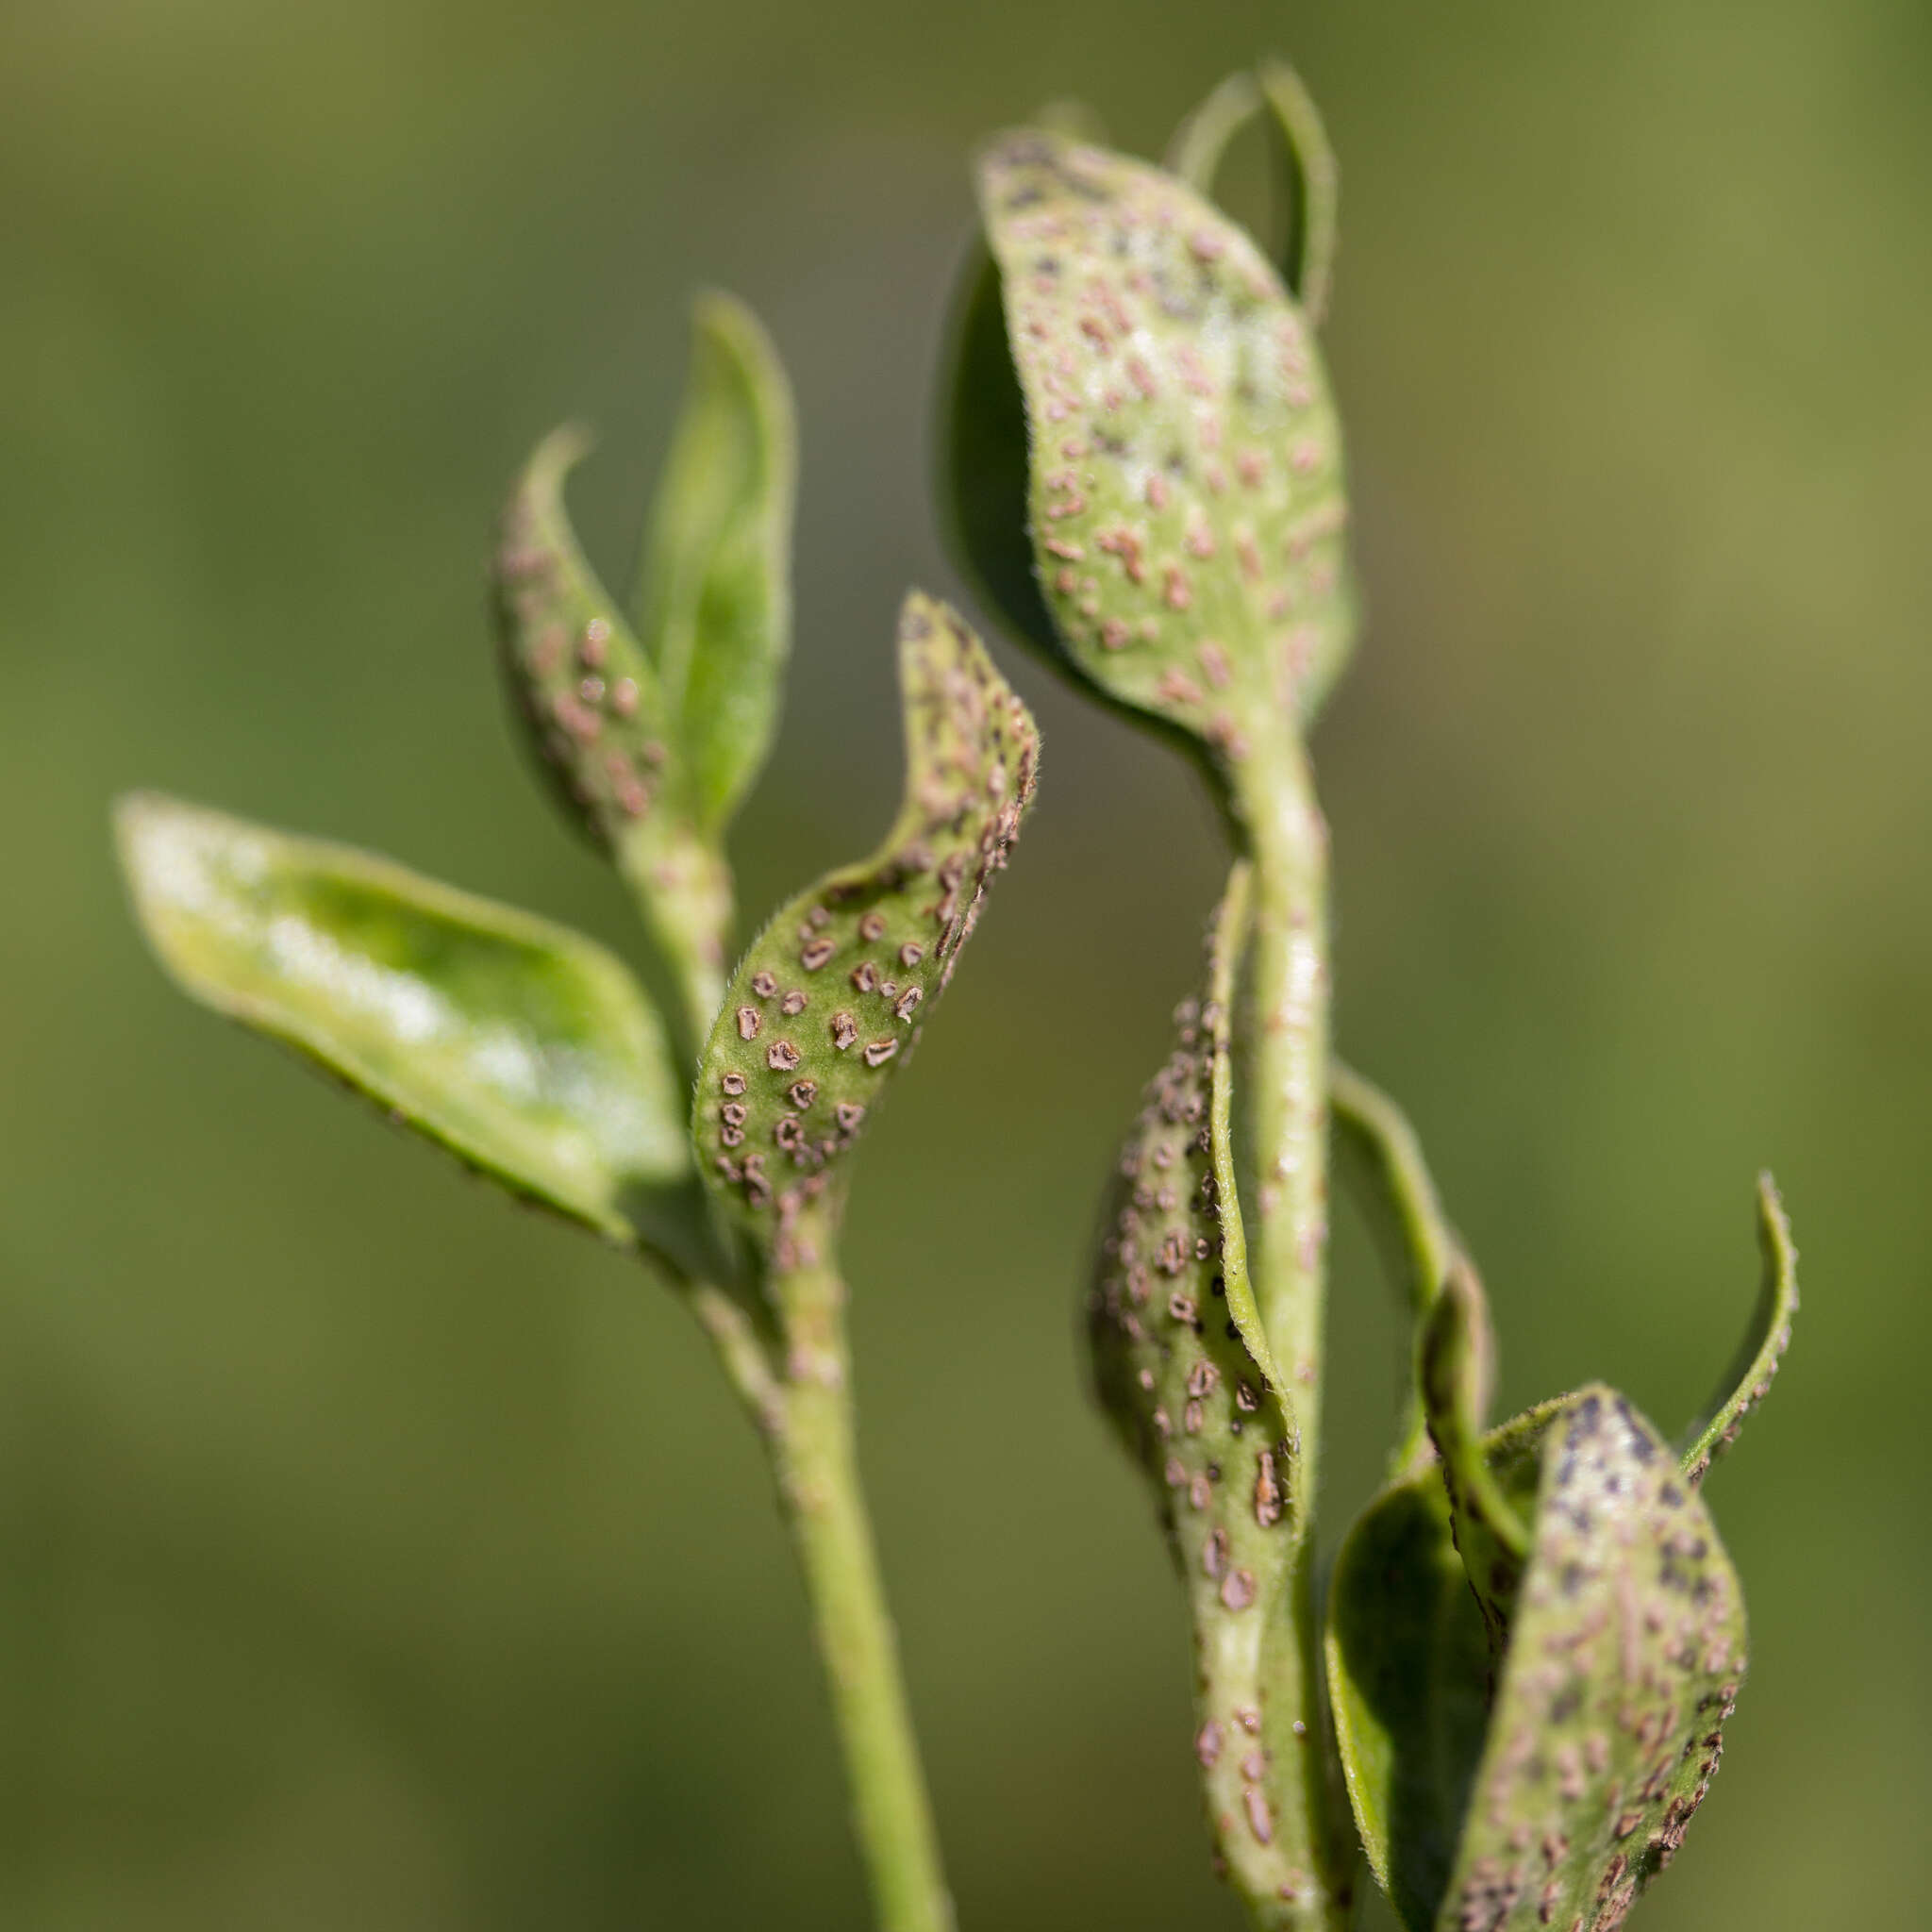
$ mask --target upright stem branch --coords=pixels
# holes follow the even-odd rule
[[[939,1848],[857,1467],[849,1357],[843,1321],[844,1286],[831,1262],[812,1257],[827,1238],[818,1229],[799,1241],[800,1264],[773,1277],[788,1348],[774,1447],[781,1498],[796,1542],[846,1762],[857,1836],[869,1874],[880,1932],[952,1932],[955,1918],[941,1866]]]
[[[1236,802],[1255,866],[1255,910],[1238,1044],[1243,1059],[1247,1191],[1243,1198],[1250,1275],[1272,1352],[1279,1368],[1298,1439],[1290,1467],[1290,1531],[1295,1545],[1287,1620],[1268,1657],[1270,1739],[1281,1811],[1277,1830],[1295,1839],[1310,1877],[1300,1896],[1267,1913],[1263,1924],[1332,1932],[1346,1921],[1353,1861],[1340,1822],[1328,1748],[1314,1573],[1314,1524],[1320,1439],[1327,1197],[1325,1163],[1329,980],[1326,921],[1326,837],[1304,748],[1286,724],[1275,741],[1255,746],[1238,771]]]

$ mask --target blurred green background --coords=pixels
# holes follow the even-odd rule
[[[1932,1877],[1932,1569],[1920,1390],[1932,1330],[1931,361],[1932,14],[1920,0],[1284,8],[1234,0],[879,5],[19,0],[0,11],[0,1922],[25,1929],[853,1927],[865,1919],[826,1716],[760,1461],[694,1331],[621,1259],[507,1203],[172,992],[140,949],[108,863],[107,800],[138,783],[364,844],[630,944],[622,895],[525,781],[492,682],[479,567],[506,479],[541,431],[582,412],[606,432],[576,499],[591,549],[621,579],[681,376],[686,291],[721,282],[766,316],[799,385],[805,442],[796,670],[782,744],[738,841],[750,908],[872,843],[899,782],[889,635],[904,584],[955,588],[930,514],[930,384],[976,136],[1055,94],[1082,93],[1143,151],[1225,70],[1272,46],[1302,62],[1343,155],[1343,257],[1329,346],[1348,427],[1371,632],[1318,742],[1339,869],[1341,1042],[1410,1104],[1498,1304],[1510,1406],[1601,1374],[1674,1430],[1727,1357],[1755,1290],[1751,1178],[1776,1169],[1803,1245],[1806,1311],[1779,1389],[1709,1492],[1750,1591],[1756,1658],[1723,1774],[1683,1858],[1638,1916],[1650,1929],[1917,1926]],[[1005,653],[1049,733],[1040,808],[945,1012],[863,1162],[850,1225],[866,1456],[965,1926],[1233,1927],[1197,1828],[1180,1608],[1141,1493],[1085,1403],[1072,1314],[1102,1174],[1191,973],[1220,866],[1213,827],[1175,763]],[[1393,1324],[1357,1224],[1341,1223],[1327,1504],[1338,1524],[1368,1491],[1392,1404]]]

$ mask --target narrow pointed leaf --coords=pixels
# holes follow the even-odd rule
[[[707,1024],[715,1010],[732,908],[729,874],[714,842],[699,826],[694,791],[676,744],[677,717],[652,665],[575,541],[563,501],[564,480],[589,446],[583,431],[567,427],[547,438],[531,458],[504,515],[494,575],[503,671],[526,735],[570,816],[617,861],[686,992],[692,1016]]]
[[[848,1155],[907,1058],[978,919],[988,886],[1006,863],[1033,791],[1040,740],[1030,715],[960,619],[943,604],[913,592],[899,620],[899,660],[908,753],[904,805],[886,841],[869,859],[828,874],[779,911],[741,960],[701,1061],[692,1130],[707,1185],[756,1247],[788,1265],[787,1243],[802,1211],[835,1212]]]
[[[1206,990],[1176,1011],[1176,1047],[1147,1091],[1141,1113],[1123,1148],[1088,1314],[1096,1394],[1152,1487],[1188,1597],[1196,1657],[1195,1749],[1211,1835],[1233,1885],[1272,1923],[1288,1911],[1309,1879],[1297,1826],[1325,1774],[1313,1725],[1295,1732],[1272,1690],[1279,1671],[1298,1671],[1291,1607],[1296,1529],[1306,1510],[1298,1483],[1300,1439],[1250,1288],[1230,1135],[1230,1007],[1235,966],[1247,935],[1249,868],[1238,865],[1211,930]]]
[[[751,310],[731,296],[712,292],[693,307],[691,364],[682,413],[654,500],[639,590],[640,639],[655,662],[668,728],[682,757],[699,824],[713,834],[723,827],[763,764],[777,724],[790,641],[790,553],[796,469],[796,437],[789,386],[771,342]]]
[[[1757,1201],[1759,1240],[1763,1257],[1763,1278],[1753,1319],[1735,1359],[1720,1383],[1704,1414],[1691,1427],[1682,1460],[1690,1481],[1701,1484],[1712,1462],[1734,1441],[1745,1418],[1766,1393],[1789,1345],[1799,1299],[1796,1273],[1797,1255],[1780,1196],[1769,1174],[1759,1177]]]
[[[1312,715],[1351,644],[1355,621],[1341,537],[1345,520],[1340,435],[1312,329],[1248,236],[1184,184],[1148,165],[1031,130],[1001,137],[981,158],[981,208],[1000,278],[1008,341],[1024,402],[1030,458],[1025,512],[1040,589],[1068,658],[1102,691],[1233,761],[1277,732],[1281,714]]]
[[[1256,115],[1266,115],[1279,165],[1284,213],[1280,263],[1286,282],[1310,321],[1319,326],[1327,310],[1339,229],[1339,171],[1319,110],[1294,68],[1272,59],[1252,75],[1239,72],[1222,82],[1181,125],[1169,149],[1168,167],[1204,196],[1210,196],[1228,144]]]
[[[1361,1074],[1333,1059],[1329,1071],[1330,1108],[1337,1148],[1352,1150],[1368,1187],[1372,1224],[1413,1318],[1408,1330],[1419,1341],[1423,1321],[1441,1289],[1458,1247],[1442,1210],[1415,1129],[1393,1100]],[[1391,1478],[1413,1473],[1431,1446],[1421,1397],[1420,1362],[1411,1361],[1403,1420],[1389,1465]],[[1477,1414],[1487,1414],[1491,1391],[1485,1382],[1475,1391]]]
[[[116,813],[121,858],[145,933],[169,974],[195,999],[292,1047],[408,1124],[513,1190],[618,1240],[679,1249],[697,1222],[681,1091],[654,1014],[625,966],[607,952],[567,929],[427,880],[364,851],[281,833],[151,793],[125,798]]]

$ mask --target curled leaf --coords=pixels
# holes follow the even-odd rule
[[[1440,1456],[1461,1545],[1473,1576],[1483,1574],[1489,1593],[1501,1596],[1508,1589],[1473,1559],[1467,1531],[1479,1531],[1485,1541],[1497,1546],[1496,1562],[1512,1572],[1527,1551],[1529,1536],[1516,1507],[1496,1476],[1480,1438],[1489,1391],[1493,1380],[1494,1341],[1486,1301],[1473,1268],[1459,1256],[1453,1258],[1440,1292],[1424,1317],[1420,1354],[1422,1395],[1430,1433]]]
[[[505,513],[494,575],[504,674],[528,738],[566,808],[596,843],[611,854],[631,885],[653,933],[679,975],[693,1025],[708,1024],[717,1004],[732,907],[729,874],[722,856],[699,823],[698,799],[676,740],[681,712],[668,703],[657,671],[579,550],[563,502],[563,481],[589,446],[583,431],[565,427],[545,440],[531,458]]]
[[[655,1014],[625,965],[570,930],[431,881],[360,850],[284,834],[154,794],[134,794],[116,810],[121,858],[144,931],[170,975],[197,1001],[291,1046],[407,1124],[512,1190],[616,1239],[678,1254],[703,1224],[683,1127],[682,1093]]]
[[[1799,1299],[1796,1274],[1797,1256],[1780,1197],[1769,1173],[1759,1176],[1757,1198],[1759,1241],[1763,1257],[1763,1278],[1753,1318],[1737,1356],[1700,1419],[1691,1426],[1682,1460],[1690,1481],[1701,1484],[1712,1462],[1734,1441],[1744,1419],[1766,1393],[1789,1345]]]
[[[1171,175],[1119,155],[1031,130],[1002,136],[981,158],[980,207],[1000,279],[1008,340],[1024,401],[1030,459],[1025,508],[1037,583],[1065,658],[1109,699],[1171,726],[1225,765],[1278,732],[1281,713],[1311,717],[1352,643],[1354,616],[1341,538],[1345,521],[1339,432],[1312,330],[1264,258],[1241,230]],[[997,571],[1002,609],[1022,610],[1009,557],[988,542],[979,553],[982,572]],[[978,485],[987,501],[959,510],[969,533],[1021,508],[991,500],[996,475]],[[985,322],[968,311],[959,366],[986,369]]]
[[[1170,170],[1205,196],[1210,195],[1229,143],[1257,114],[1266,116],[1279,167],[1284,212],[1280,262],[1285,280],[1311,323],[1319,326],[1326,312],[1339,232],[1339,172],[1319,109],[1297,72],[1284,61],[1269,59],[1253,74],[1239,72],[1224,80],[1177,128],[1166,160]]]
[[[796,437],[789,385],[767,335],[750,309],[729,295],[709,292],[693,305],[691,366],[681,414],[654,499],[637,600],[641,640],[657,672],[664,718],[683,760],[697,823],[713,836],[723,828],[764,762],[776,726],[790,641],[790,550],[796,468]]]
[[[915,592],[905,601],[898,633],[907,751],[905,802],[883,845],[869,859],[828,874],[777,913],[741,960],[701,1060],[692,1130],[706,1181],[730,1218],[781,1268],[806,1263],[795,1234],[801,1216],[834,1211],[847,1155],[918,1040],[922,1024],[949,981],[993,875],[1005,866],[1033,791],[1040,741],[1030,715],[961,620],[946,606]]]
[[[1291,1607],[1305,1507],[1298,1484],[1300,1440],[1250,1286],[1230,1140],[1229,1015],[1233,978],[1249,923],[1250,871],[1238,864],[1210,932],[1206,992],[1176,1010],[1176,1048],[1148,1089],[1141,1113],[1123,1149],[1088,1313],[1096,1393],[1153,1488],[1188,1598],[1197,1659],[1195,1748],[1214,1845],[1239,1891],[1276,1912],[1311,1884],[1305,1816],[1319,1805],[1324,1773],[1314,1725],[1291,1721],[1312,1702],[1277,1695],[1299,1669]]]
[[[1416,1335],[1441,1290],[1457,1251],[1413,1125],[1391,1097],[1346,1064],[1331,1060],[1329,1071],[1330,1109],[1338,1148],[1353,1151],[1371,1195],[1371,1225],[1390,1255],[1389,1265],[1406,1294]],[[1391,1477],[1411,1474],[1430,1446],[1417,1365],[1390,1466]],[[1476,1412],[1487,1413],[1490,1390],[1484,1385],[1476,1391]]]
[[[1374,1866],[1411,1932],[1525,1932],[1577,1923],[1608,1932],[1677,1848],[1713,1774],[1744,1666],[1744,1617],[1739,1583],[1701,1500],[1655,1430],[1615,1391],[1594,1385],[1515,1420],[1483,1444],[1499,1475],[1527,1453],[1537,1471],[1529,1549],[1513,1591],[1483,1607],[1502,1613],[1488,1725],[1472,1763],[1474,1622],[1450,1603],[1451,1512],[1424,1475],[1386,1491],[1349,1536],[1333,1581],[1328,1657],[1338,1734],[1356,1813]]]

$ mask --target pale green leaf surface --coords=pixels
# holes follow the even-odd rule
[[[1529,1538],[1521,1514],[1491,1471],[1481,1439],[1485,1419],[1483,1409],[1493,1379],[1494,1341],[1486,1301],[1474,1270],[1462,1256],[1454,1257],[1439,1292],[1424,1319],[1420,1357],[1422,1397],[1430,1433],[1441,1460],[1461,1547],[1470,1555],[1464,1525],[1478,1526],[1514,1564],[1526,1554]]]
[[[789,385],[775,353],[754,313],[731,296],[711,292],[693,306],[691,362],[683,408],[655,494],[637,596],[641,641],[654,661],[669,728],[682,757],[698,822],[714,835],[725,824],[764,762],[779,718],[791,625],[789,571],[796,466],[796,434]]]
[[[691,1159],[683,1130],[684,1098],[654,1014],[624,963],[578,934],[446,887],[356,848],[298,838],[151,793],[122,800],[116,823],[122,861],[145,934],[173,978],[199,1002],[292,1046],[408,1124],[513,1190],[618,1240],[675,1245],[690,1224]]]
[[[1340,435],[1312,329],[1248,236],[1182,183],[1150,165],[1032,130],[997,140],[980,160],[980,199],[1024,408],[1030,457],[1026,509],[1037,583],[1065,653],[1089,681],[1116,701],[1173,726],[1225,761],[1239,761],[1287,715],[1311,716],[1353,641],[1354,617],[1341,543],[1345,518]],[[988,360],[970,310],[961,333],[962,372]],[[999,569],[1002,609],[1019,608],[1010,563],[987,553],[984,574]],[[958,513],[969,537],[991,513],[962,503]]]
[[[780,1257],[801,1213],[835,1208],[848,1154],[914,1045],[978,919],[991,880],[1005,865],[1033,791],[1040,741],[1031,716],[961,620],[945,605],[913,592],[899,620],[899,661],[908,765],[902,808],[884,842],[868,860],[830,873],[779,911],[740,961],[702,1058],[691,1129],[708,1186],[758,1250]]]
[[[1711,1464],[1735,1440],[1745,1418],[1766,1393],[1789,1345],[1799,1299],[1796,1273],[1797,1255],[1782,1201],[1769,1174],[1759,1177],[1757,1200],[1758,1230],[1763,1261],[1761,1287],[1752,1319],[1738,1354],[1701,1417],[1690,1428],[1682,1459],[1690,1481],[1701,1484]]]

